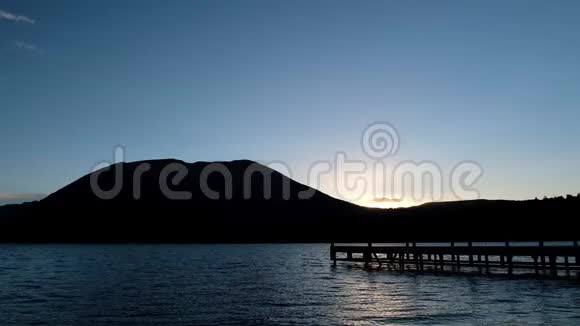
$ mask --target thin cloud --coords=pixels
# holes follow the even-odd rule
[[[16,22],[20,22],[32,24],[35,24],[36,22],[35,20],[30,18],[26,16],[13,14],[12,13],[1,10],[0,11],[0,20],[7,20]]]
[[[26,202],[34,201],[43,199],[47,194],[27,193],[8,193],[4,192],[4,193],[0,192],[0,205],[13,204],[18,204]]]
[[[371,201],[371,202],[376,203],[398,203],[402,201],[401,199],[395,198],[376,198]]]
[[[20,49],[36,53],[40,53],[41,51],[39,47],[33,44],[22,42],[16,42],[15,45],[18,49]]]

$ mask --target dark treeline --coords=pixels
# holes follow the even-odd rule
[[[550,197],[544,196],[541,200],[546,201],[554,201],[573,200],[580,200],[580,193],[575,196],[569,194],[564,197],[565,196]],[[534,200],[536,201],[540,200],[536,197]]]

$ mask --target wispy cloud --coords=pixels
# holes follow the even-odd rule
[[[40,53],[41,51],[39,47],[33,44],[18,41],[14,43],[17,48],[20,49],[36,53]]]
[[[42,199],[42,198],[46,197],[46,194],[28,193],[12,193],[0,192],[0,205],[13,204],[17,204],[25,202],[33,201]]]
[[[20,22],[32,24],[35,24],[36,22],[35,20],[23,15],[18,15],[8,12],[1,10],[0,11],[0,20],[8,20],[16,22]]]
[[[399,203],[403,200],[396,198],[376,198],[371,201],[371,202],[376,203]]]

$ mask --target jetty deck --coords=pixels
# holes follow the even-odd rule
[[[363,263],[367,266],[375,265],[379,267],[387,267],[391,269],[425,271],[423,270],[460,272],[465,271],[494,272],[503,272],[510,275],[522,271],[537,275],[562,276],[576,277],[580,276],[580,248],[577,241],[568,241],[569,245],[562,241],[555,245],[545,245],[545,241],[539,241],[533,244],[529,242],[504,242],[500,245],[494,244],[467,242],[459,244],[454,242],[438,243],[424,243],[410,242],[401,244],[385,243],[378,245],[371,243],[360,245],[339,245],[332,243],[330,249],[330,257],[334,264],[338,262],[354,262]]]

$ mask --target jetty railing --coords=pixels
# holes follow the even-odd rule
[[[491,244],[480,242],[464,242],[460,243],[452,242],[425,243],[409,242],[401,244],[397,243],[389,243],[356,245],[352,244],[342,245],[331,243],[330,252],[330,257],[334,264],[341,261],[364,263],[367,267],[373,264],[401,270],[431,271],[451,271],[458,272],[471,270],[486,271],[492,271],[502,270],[511,275],[516,270],[529,270],[538,275],[546,275],[557,276],[562,273],[568,276],[573,274],[580,275],[580,248],[577,240],[556,242],[552,245],[546,245],[546,241],[528,242],[516,242],[506,241],[499,245],[495,242]]]

